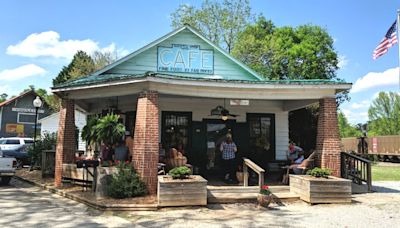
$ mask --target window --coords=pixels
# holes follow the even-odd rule
[[[5,144],[20,144],[20,140],[16,139],[8,139]]]
[[[162,141],[163,147],[167,150],[174,147],[176,148],[181,144],[186,151],[190,143],[190,127],[192,119],[192,112],[162,112]]]
[[[271,161],[275,160],[275,119],[273,114],[248,114],[247,119],[249,126],[249,139],[250,151],[252,151],[252,159],[260,161]]]
[[[24,142],[26,144],[33,144],[34,142],[34,141],[29,139],[25,139]]]
[[[27,124],[35,124],[35,117],[36,115],[32,113],[18,113],[17,120],[18,123]]]

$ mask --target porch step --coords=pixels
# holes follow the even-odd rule
[[[259,186],[242,187],[244,186],[207,186],[208,191],[207,192],[207,197],[208,203],[251,203],[256,202],[258,191],[259,193]],[[274,201],[278,203],[283,202],[287,202],[299,200],[299,196],[295,194],[289,192],[289,186],[271,186],[270,189],[274,196]]]
[[[250,186],[246,187],[242,186],[212,186],[208,185],[206,190],[216,193],[258,193],[259,191],[259,187],[257,186]],[[290,191],[289,186],[281,185],[283,186],[270,186],[269,189],[274,193],[288,192]]]

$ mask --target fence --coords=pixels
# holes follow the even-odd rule
[[[368,154],[385,155],[391,155],[400,156],[400,135],[394,135],[392,136],[380,136],[365,138],[365,140],[367,143],[367,148]],[[342,150],[348,152],[353,151],[357,153],[362,153],[362,145],[359,139],[355,137],[349,138],[342,138],[341,142],[343,147]]]

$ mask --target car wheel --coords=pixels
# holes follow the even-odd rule
[[[16,168],[19,169],[23,168],[24,163],[23,160],[19,159],[17,159],[17,163]]]
[[[1,181],[3,185],[8,185],[11,179],[11,177],[1,177]]]

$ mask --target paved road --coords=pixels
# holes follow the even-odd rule
[[[23,182],[13,180],[10,186],[0,186],[0,228],[17,227],[153,227],[242,227],[352,227],[399,227],[400,219],[398,210],[400,206],[400,182],[374,182],[376,193],[354,195],[354,202],[350,205],[317,205],[311,206],[302,202],[288,204],[281,206],[273,205],[271,210],[260,208],[253,204],[242,204],[212,205],[208,207],[165,209],[153,212],[124,212],[118,213],[102,212],[91,209],[84,205],[40,190]]]
[[[0,227],[4,228],[21,227],[108,227],[132,227],[132,223],[120,217],[108,215],[99,211],[91,209],[84,205],[41,190],[38,188],[13,179],[10,186],[0,186]]]

